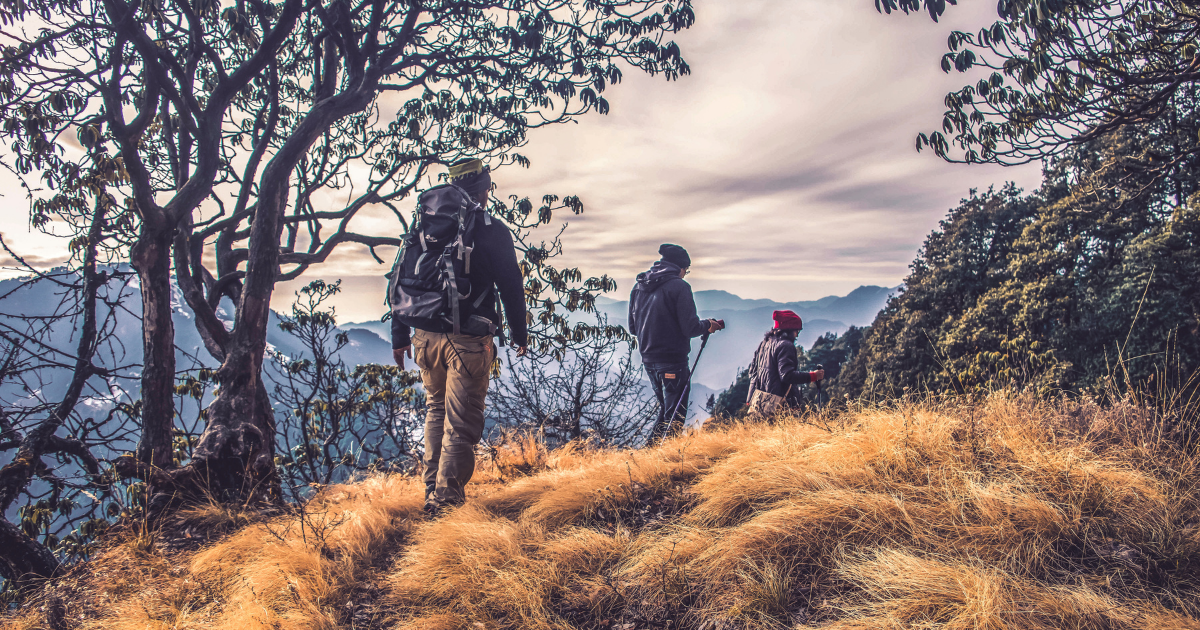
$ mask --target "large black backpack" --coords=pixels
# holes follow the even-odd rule
[[[426,330],[439,330],[451,325],[453,332],[480,335],[495,333],[495,324],[486,318],[476,315],[467,317],[465,329],[462,317],[471,306],[467,301],[472,291],[470,276],[476,229],[479,223],[490,225],[491,216],[461,188],[451,183],[428,189],[419,195],[417,218],[409,233],[404,238],[389,277],[387,300],[394,318],[411,327]],[[485,290],[481,298],[491,292]]]

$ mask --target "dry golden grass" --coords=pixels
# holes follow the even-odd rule
[[[469,504],[432,523],[417,519],[422,487],[413,479],[379,477],[326,489],[301,511],[248,525],[203,551],[165,554],[124,543],[54,587],[7,621],[3,628],[358,628],[501,629],[774,628],[994,630],[1200,628],[1200,459],[1164,440],[1151,412],[1127,404],[1103,409],[1089,403],[1046,403],[997,397],[980,404],[929,403],[850,411],[838,417],[796,418],[769,425],[739,424],[683,437],[640,451],[604,451],[573,446],[548,453],[526,436],[514,436],[483,461]],[[244,517],[209,506],[190,516],[197,522],[221,523]]]
[[[144,549],[134,541],[117,544],[99,558],[68,575],[57,588],[33,600],[34,612],[62,610],[61,614],[19,614],[6,623],[3,628],[79,628],[113,630],[320,628],[341,628],[348,614],[343,604],[358,587],[372,578],[372,563],[384,557],[388,547],[401,544],[420,512],[421,494],[414,480],[401,477],[373,477],[352,485],[331,486],[296,513],[250,524],[214,545],[193,553],[170,553]],[[198,526],[214,526],[226,518],[241,518],[216,506],[202,506],[183,513],[195,518]]]

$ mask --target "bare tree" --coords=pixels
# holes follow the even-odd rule
[[[122,398],[122,384],[131,383],[130,364],[115,325],[130,290],[124,279],[130,274],[98,265],[108,233],[105,211],[95,212],[84,236],[74,242],[75,255],[71,265],[42,273],[26,265],[29,275],[0,294],[0,452],[12,455],[0,472],[0,574],[9,589],[24,583],[27,578],[53,576],[60,564],[55,552],[67,557],[86,557],[97,534],[128,506],[110,466],[122,447],[132,448],[136,435],[127,419],[137,411]]]
[[[329,284],[316,280],[297,292],[290,316],[285,316],[279,327],[299,339],[304,349],[302,356],[288,356],[273,351],[265,374],[273,386],[279,440],[283,449],[280,468],[284,489],[299,499],[312,487],[345,481],[356,473],[377,471],[408,472],[417,467],[424,420],[424,393],[417,389],[419,373],[400,370],[397,366],[369,364],[348,367],[338,354],[349,342],[347,334],[337,329],[334,309],[325,310],[322,304],[340,290],[339,283]]]
[[[514,361],[511,353],[506,354],[507,371],[503,378],[495,379],[489,395],[489,413],[497,425],[509,428],[540,428],[553,445],[587,437],[612,446],[630,446],[644,442],[657,403],[642,382],[640,365],[634,360],[634,347],[628,340],[615,336],[594,338],[583,347],[568,350],[561,362]]]
[[[104,193],[116,196],[119,215],[110,219],[134,232],[129,255],[139,275],[143,309],[142,431],[137,474],[164,488],[255,489],[268,498],[279,496],[274,458],[274,416],[262,377],[271,294],[277,281],[296,277],[346,243],[368,249],[397,244],[408,223],[398,204],[426,179],[431,167],[467,156],[488,157],[494,166],[528,163],[517,151],[530,130],[609,108],[602,91],[622,78],[619,62],[672,79],[690,71],[670,35],[693,24],[689,0],[370,0],[241,0],[225,6],[215,0],[52,0],[41,3],[9,3],[0,8],[6,46],[0,65],[0,127],[17,173],[46,182],[32,205],[37,222],[88,204],[96,189],[77,185],[82,172],[110,172]],[[172,471],[174,358],[170,276],[172,266],[206,347],[219,362],[219,393],[207,412],[207,426],[186,469]],[[608,277],[584,279],[575,269],[557,270],[546,263],[556,247],[528,244],[523,260],[530,303],[541,309],[533,329],[547,351],[577,340],[578,335],[550,305],[588,310],[596,293],[614,286]],[[577,198],[548,195],[540,207],[521,198],[493,210],[515,229],[549,223],[556,209],[583,210]],[[355,218],[370,211],[393,213],[397,228],[382,236],[361,231]],[[237,305],[230,330],[214,314],[223,295]]]

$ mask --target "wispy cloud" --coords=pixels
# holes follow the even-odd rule
[[[969,190],[1012,179],[1029,188],[1038,184],[1039,167],[1014,168],[951,165],[914,150],[915,133],[938,126],[944,93],[963,84],[964,77],[943,75],[937,65],[949,29],[976,27],[994,18],[994,8],[982,5],[960,6],[939,26],[924,16],[881,16],[870,2],[823,3],[756,0],[738,3],[702,3],[696,28],[679,39],[696,72],[675,84],[633,75],[611,95],[614,114],[540,132],[527,149],[534,168],[498,173],[501,190],[533,195],[544,190],[576,192],[587,202],[588,211],[567,229],[567,255],[587,272],[615,275],[625,291],[633,275],[652,261],[659,242],[675,242],[690,248],[696,268],[689,280],[699,288],[721,288],[750,298],[809,299],[867,284],[899,284],[925,236]]]
[[[946,164],[928,153],[915,153],[914,135],[940,126],[943,94],[964,84],[963,75],[944,75],[937,66],[950,29],[973,30],[994,19],[994,3],[961,3],[938,25],[924,16],[880,16],[870,0],[745,0],[699,2],[696,27],[677,38],[694,72],[674,83],[626,68],[624,81],[606,93],[613,113],[536,131],[523,152],[533,160],[531,169],[507,168],[495,173],[500,195],[579,194],[588,208],[582,216],[569,218],[565,261],[592,275],[606,273],[617,278],[624,294],[636,273],[654,261],[659,243],[676,242],[690,249],[696,267],[689,279],[697,289],[722,288],[743,296],[795,300],[846,292],[861,284],[895,285],[901,281],[924,238],[969,190],[1012,180],[1026,188],[1036,187],[1041,170],[1035,165],[1014,169]],[[362,320],[380,315],[386,265],[379,265],[363,247],[347,246],[307,276],[346,280],[338,304],[343,318]],[[360,232],[396,235],[401,228],[391,213],[379,208],[363,212],[356,224]],[[26,216],[8,207],[0,218],[0,230],[15,231]],[[279,288],[275,307],[285,308],[300,281]],[[380,248],[379,254],[389,263],[393,252]],[[37,254],[51,257],[40,239]],[[24,202],[0,199],[7,206]]]

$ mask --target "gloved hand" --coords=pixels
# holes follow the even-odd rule
[[[709,333],[713,333],[717,331],[721,330],[725,328],[725,324],[723,320],[713,319],[709,319]]]

